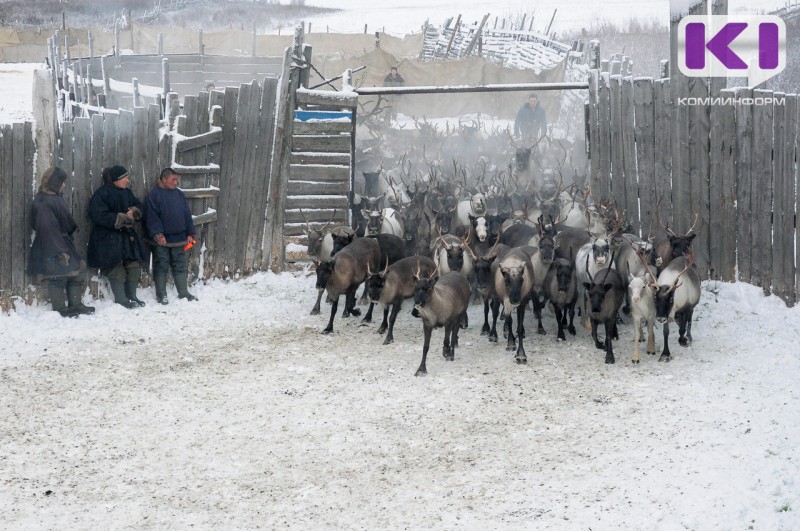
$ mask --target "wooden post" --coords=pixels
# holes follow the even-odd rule
[[[88,42],[89,56],[89,62],[93,61],[94,55],[94,48],[93,35],[91,30],[88,30],[87,33]]]
[[[114,53],[115,57],[120,57],[120,29],[117,22],[115,20],[114,31]]]
[[[368,32],[368,26],[366,23],[364,26],[364,34],[367,34]]]
[[[772,104],[753,105],[753,134],[752,139],[753,153],[753,175],[758,177],[751,181],[752,233],[753,243],[759,252],[753,254],[751,265],[751,279],[753,284],[762,287],[765,296],[770,295],[773,278],[772,246],[773,222],[772,218],[773,184],[773,134],[774,110]],[[753,93],[753,99],[768,98],[772,96],[772,91],[756,89]]]
[[[476,44],[482,32],[484,26],[490,14],[488,12],[483,18],[476,31],[473,35],[469,43],[465,49],[462,56],[466,56],[470,55]]]
[[[141,106],[140,101],[139,87],[138,82],[138,78],[132,78],[133,94],[133,107],[137,107]]]
[[[660,61],[660,78],[664,79],[665,78],[669,78],[670,76],[670,61],[665,59]]]
[[[157,41],[157,55],[162,56],[163,56],[163,33],[159,32],[158,34]]]
[[[166,96],[170,91],[170,79],[169,58],[165,57],[162,60],[162,96],[166,101]]]
[[[111,104],[110,98],[111,94],[109,73],[106,67],[105,62],[105,56],[101,56],[100,60],[101,62],[101,71],[103,79],[103,93],[104,107]]]
[[[303,44],[302,49],[302,54],[304,62],[304,65],[299,74],[299,82],[300,86],[307,88],[309,86],[310,68],[312,56],[312,47],[307,44]]]
[[[557,7],[554,11],[550,21],[545,32],[546,36],[550,34],[550,30],[551,28],[557,13]]]
[[[655,234],[654,230],[658,225],[655,214],[655,207],[657,202],[655,176],[655,153],[656,149],[655,140],[654,91],[653,78],[636,78],[633,82],[633,110],[635,118],[634,132],[636,145],[636,164],[639,189],[641,236],[645,239]]]
[[[752,195],[752,181],[759,181],[753,178],[752,169],[753,105],[738,103],[735,108],[736,124],[736,191],[737,247],[738,281],[751,282],[753,246],[754,242],[751,229]],[[744,88],[736,90],[736,95],[739,101],[752,98],[752,90]]]
[[[256,27],[256,23],[255,20],[253,24],[252,39],[252,47],[251,56],[254,57],[256,56],[256,46],[257,42]]]
[[[446,59],[449,55],[454,39],[460,25],[461,19],[461,14],[459,14],[453,29],[453,32],[450,37],[444,56]]]
[[[203,31],[201,28],[198,32],[198,54],[201,56],[205,55],[204,54],[203,35]]]
[[[600,71],[605,73],[609,73],[610,60],[604,59],[600,61]]]

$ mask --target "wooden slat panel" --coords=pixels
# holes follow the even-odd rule
[[[116,148],[117,156],[116,160],[110,164],[121,164],[130,170],[133,157],[133,149],[134,119],[133,112],[124,110],[120,110],[117,126],[117,144]]]
[[[116,163],[117,157],[117,142],[119,115],[115,114],[106,114],[103,120],[103,135],[104,139],[103,144],[102,167],[110,166]],[[103,181],[99,180],[97,186]]]
[[[671,91],[669,78],[655,81],[654,90],[655,146],[655,171],[656,197],[659,202],[659,213],[662,219],[668,222],[672,220],[671,178],[672,162],[670,131],[671,127]]]
[[[773,130],[774,146],[773,169],[774,200],[773,213],[773,292],[789,304],[794,304],[794,277],[793,260],[787,263],[783,258],[788,255],[793,258],[793,231],[794,205],[789,203],[785,199],[787,195],[793,198],[794,192],[793,180],[794,150],[794,134],[791,115],[794,111],[792,98],[782,93],[774,93],[775,98]]]
[[[13,142],[11,125],[0,124],[0,249],[4,250],[0,254],[0,290],[4,297],[10,295],[12,288],[12,253],[8,251],[11,247],[12,235],[13,199]]]
[[[616,201],[617,206],[621,209],[625,208],[626,203],[624,165],[623,158],[622,131],[623,127],[621,105],[621,91],[622,77],[618,75],[612,75],[610,78],[610,90],[609,94],[610,142],[611,173],[610,180],[611,195]]]
[[[752,267],[753,239],[751,231],[751,213],[753,208],[751,204],[752,188],[752,147],[753,105],[741,104],[736,104],[736,125],[737,147],[736,179],[737,185],[737,262],[739,267],[738,279],[745,282],[751,282]],[[737,94],[739,101],[752,97],[752,89],[738,89]]]
[[[59,161],[57,165],[63,169],[70,176],[72,175],[73,165],[73,123],[69,121],[62,124],[62,135],[60,149]],[[71,199],[67,198],[67,202],[71,209]],[[67,187],[71,187],[72,184],[68,181]]]
[[[589,70],[589,88],[588,92],[589,96],[589,121],[588,128],[589,132],[588,147],[588,154],[590,161],[590,171],[589,182],[592,187],[596,187],[599,179],[599,161],[598,140],[599,136],[598,117],[598,112],[599,106],[597,88],[599,71],[595,69]]]
[[[293,165],[290,166],[290,180],[302,180],[332,182],[349,182],[350,176],[350,170],[349,166],[317,165]]]
[[[297,136],[292,139],[292,151],[309,152],[321,152],[350,153],[351,145],[351,140],[349,135],[328,136],[324,135],[305,135],[301,136]]]
[[[337,196],[333,195],[325,197],[312,197],[296,196],[288,195],[286,201],[286,211],[302,208],[304,209],[347,209],[349,204],[346,196]]]
[[[333,182],[290,181],[288,183],[288,195],[327,195],[331,194],[338,195],[346,195],[349,191],[349,183]]]
[[[27,283],[25,275],[25,258],[30,242],[28,238],[30,231],[26,214],[30,206],[25,202],[27,198],[26,189],[30,187],[30,181],[26,177],[27,173],[25,165],[25,133],[31,134],[30,121],[26,127],[25,123],[17,122],[12,125],[13,152],[12,167],[12,209],[13,215],[11,221],[11,266],[12,288],[16,293],[22,293]]]
[[[255,181],[256,168],[255,163],[255,150],[251,147],[256,144],[260,96],[259,86],[254,83],[241,85],[239,95],[239,112],[237,116],[237,126],[239,130],[237,134],[238,153],[237,160],[241,161],[242,167],[239,179],[241,183],[240,194],[240,208],[237,208],[236,219],[236,248],[234,257],[237,270],[241,270],[245,274],[249,274],[251,268],[246,266],[245,258],[250,220],[254,206],[253,186]]]
[[[611,149],[610,144],[611,140],[610,105],[610,79],[607,72],[602,72],[598,79],[598,136],[597,140],[598,156],[598,167],[597,182],[592,188],[592,193],[595,201],[608,200],[611,196],[610,183],[611,161]]]
[[[217,200],[218,210],[218,217],[215,227],[215,243],[217,251],[214,266],[215,275],[222,278],[227,265],[232,265],[233,242],[228,241],[229,237],[233,240],[232,228],[228,222],[230,210],[236,208],[236,204],[232,197],[232,191],[231,183],[237,177],[235,160],[236,140],[236,124],[238,93],[238,88],[227,87],[224,92],[223,115],[222,119],[223,139],[220,160],[220,186],[221,192]]]
[[[291,164],[316,164],[339,165],[343,165],[349,167],[350,161],[350,153],[331,153],[309,152],[296,152],[291,154]]]
[[[275,116],[275,103],[278,79],[267,79],[260,85],[260,105],[261,109],[259,114],[256,159],[255,165],[254,200],[253,214],[250,219],[245,259],[246,266],[261,270],[266,269],[268,265],[264,255],[269,255],[269,249],[265,250],[264,231],[267,206],[269,202],[270,164],[271,147],[273,143]]]
[[[785,302],[792,307],[797,301],[796,292],[797,288],[796,281],[797,270],[800,265],[795,263],[793,249],[795,241],[795,232],[800,233],[797,229],[793,230],[795,224],[794,209],[797,209],[794,199],[797,177],[795,165],[798,123],[798,94],[786,95],[785,106],[785,131],[783,157],[784,186],[782,190],[776,190],[776,197],[780,196],[782,205],[783,217],[783,237],[775,244],[781,248],[781,257],[783,264],[783,282],[785,286]]]
[[[751,283],[762,287],[765,295],[771,294],[772,272],[772,189],[773,182],[772,161],[773,105],[753,105],[753,176],[758,176],[751,181],[751,195],[752,217],[751,233],[753,237],[753,243],[757,250],[751,262]],[[765,98],[771,96],[771,91],[759,90],[753,90],[753,98]]]
[[[694,262],[701,280],[708,280],[709,260],[709,189],[708,185],[709,171],[709,140],[710,128],[709,107],[705,105],[694,105],[689,107],[689,172],[691,191],[691,198],[689,208],[689,217],[685,231],[695,219],[695,215],[699,215],[699,220],[695,230],[697,235],[692,245],[694,256]],[[696,98],[706,98],[709,94],[708,82],[703,78],[689,78],[689,96]]]
[[[626,218],[631,222],[634,233],[640,234],[639,203],[639,185],[636,171],[634,114],[633,87],[633,81],[631,77],[623,78],[621,89],[621,110],[622,130],[621,134],[623,167],[625,187],[625,203],[619,206],[624,208]]]
[[[25,272],[28,266],[31,237],[32,231],[29,224],[32,201],[34,193],[32,185],[36,178],[33,172],[36,147],[33,135],[33,128],[34,124],[31,122],[25,122],[23,136],[24,134],[24,160],[25,174],[23,182],[23,212],[20,220],[25,238],[22,244],[24,256],[23,265],[23,272],[21,276],[23,284],[20,288],[20,294],[26,293],[29,284]]]
[[[147,177],[144,172],[150,158],[157,155],[155,151],[151,153],[147,152],[148,145],[147,140],[148,132],[147,125],[148,115],[146,107],[136,107],[133,112],[134,120],[133,149],[133,158],[132,163],[129,169],[131,175],[130,184],[130,188],[134,195],[141,200],[147,193],[148,189],[146,185]]]
[[[646,238],[654,233],[658,225],[655,214],[656,201],[655,168],[655,130],[653,92],[653,78],[639,78],[634,81],[634,89],[635,138],[639,188],[639,197],[641,217],[641,226],[642,236]]]
[[[711,276],[729,282],[736,281],[736,213],[734,205],[735,195],[736,127],[733,103],[718,106],[711,110],[710,151],[710,170],[709,187],[710,191],[709,232],[714,236],[710,241],[709,251]],[[733,91],[723,90],[721,94],[723,98],[733,98]]]
[[[104,118],[102,114],[98,113],[91,117],[91,143],[92,147],[91,160],[91,174],[89,177],[89,186],[90,190],[96,190],[102,183],[102,170],[104,166],[103,162],[104,150]]]
[[[91,187],[91,181],[88,177],[90,173],[91,149],[91,122],[89,118],[76,118],[73,123],[74,153],[74,175],[72,186],[72,192],[73,216],[81,226],[86,222],[86,214],[90,197],[94,191]],[[81,230],[74,234],[74,242],[76,247],[82,255],[87,248],[89,234],[87,230]]]
[[[328,135],[349,134],[352,130],[352,121],[330,121],[306,122],[295,120],[294,125],[294,131],[295,135]]]

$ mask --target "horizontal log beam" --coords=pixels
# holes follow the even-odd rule
[[[351,133],[353,126],[352,121],[303,121],[295,120],[293,127],[293,131],[295,135],[326,135],[324,134],[337,135],[343,133]]]
[[[285,223],[305,223],[307,220],[313,227],[318,224],[323,225],[329,222],[336,224],[343,224],[347,222],[347,209],[307,209],[303,208],[302,214],[299,209],[291,209],[285,211]]]
[[[350,135],[339,135],[335,136],[325,135],[303,135],[299,136],[294,136],[292,140],[292,151],[301,152],[326,152],[347,153],[349,157],[351,146],[351,140]]]
[[[359,95],[391,95],[414,94],[444,94],[465,93],[498,92],[540,91],[559,90],[575,90],[588,89],[588,83],[580,82],[565,82],[563,83],[529,83],[507,84],[494,84],[475,86],[427,86],[405,87],[362,87],[353,90]]]
[[[288,196],[286,200],[286,209],[289,210],[303,208],[304,210],[309,209],[339,209],[344,210],[348,209],[349,202],[346,196],[331,195],[329,196]]]
[[[353,92],[342,92],[315,90],[301,88],[296,91],[297,102],[300,104],[329,106],[336,108],[346,108],[355,109],[358,104],[358,95]]]
[[[222,140],[222,130],[218,128],[218,129],[194,136],[180,139],[175,144],[176,152],[180,153],[202,147],[221,142]]]
[[[351,157],[349,153],[337,153],[315,152],[292,152],[290,161],[292,165],[299,164],[335,164],[349,166]]]
[[[209,210],[201,215],[192,216],[193,224],[196,226],[216,221],[217,219],[217,210]]]
[[[209,188],[185,189],[181,189],[187,199],[202,198],[208,198],[219,197],[220,189],[216,187],[211,187]]]
[[[176,173],[180,175],[203,174],[215,174],[220,172],[220,168],[219,165],[214,164],[198,166],[185,166],[176,164],[172,166]]]
[[[289,180],[287,190],[289,195],[346,195],[349,191],[349,182],[323,182],[295,181]]]
[[[350,175],[350,170],[349,166],[333,165],[299,165],[291,164],[289,180],[311,181],[338,182],[349,183]]]

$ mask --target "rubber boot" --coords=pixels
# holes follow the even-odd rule
[[[83,283],[67,283],[67,290],[68,308],[76,315],[85,315],[92,314],[96,311],[94,307],[84,305],[82,301],[82,296],[84,289]]]
[[[156,291],[156,298],[158,303],[166,306],[169,302],[168,301],[166,288],[167,278],[166,276],[156,275],[153,278]]]
[[[126,281],[124,285],[125,287],[125,294],[127,298],[135,304],[141,307],[145,306],[145,302],[137,298],[136,294],[139,282],[137,281]]]
[[[137,307],[136,303],[128,299],[125,293],[125,287],[124,282],[114,279],[109,278],[109,284],[114,297],[116,303],[121,305],[129,309],[132,309]]]
[[[194,301],[198,299],[188,291],[188,273],[180,273],[178,274],[173,274],[174,283],[178,292],[178,297],[187,299],[189,301]]]
[[[71,310],[67,306],[66,300],[67,301],[64,282],[63,280],[58,280],[52,281],[52,280],[47,283],[48,297],[51,303],[53,310],[58,312],[63,317],[70,317],[74,316]]]

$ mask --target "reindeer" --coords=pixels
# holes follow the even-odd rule
[[[343,238],[349,236],[351,240],[354,234],[354,230],[346,226],[338,226],[330,227],[336,216],[336,210],[334,210],[330,221],[325,224],[321,229],[317,230],[313,228],[301,208],[300,212],[306,224],[306,229],[302,230],[308,239],[307,254],[312,261],[323,262],[330,260],[333,254],[334,242],[334,237],[339,237]],[[318,295],[315,303],[309,315],[316,315],[320,314],[320,305],[325,286],[318,287]]]
[[[633,319],[634,333],[634,349],[631,362],[637,365],[640,361],[639,352],[639,343],[644,341],[641,321],[645,320],[648,332],[646,351],[650,355],[655,355],[654,326],[656,316],[655,297],[655,281],[649,271],[642,276],[635,276],[630,279],[628,286],[628,292],[631,302],[631,311]]]
[[[524,319],[525,309],[534,281],[534,273],[529,256],[521,249],[516,248],[510,250],[502,259],[495,271],[494,286],[496,297],[493,303],[493,324],[490,333],[490,342],[494,336],[496,342],[497,334],[496,327],[497,315],[496,311],[501,301],[504,307],[505,321],[504,327],[508,337],[506,350],[512,352],[515,348],[515,337],[513,333],[513,320],[510,314],[515,307],[517,311],[517,334],[519,342],[516,348],[515,360],[519,363],[526,363],[527,359],[523,344],[524,335]]]
[[[611,364],[615,363],[612,343],[612,339],[618,339],[617,322],[617,315],[624,298],[624,289],[619,273],[614,269],[608,267],[599,272],[594,278],[589,273],[589,282],[583,282],[583,286],[588,296],[588,314],[591,320],[591,332],[596,348],[606,351],[605,364]],[[598,340],[597,330],[599,322],[603,324],[605,329],[605,339],[603,343]],[[586,259],[586,271],[589,267],[587,254]]]
[[[470,294],[469,284],[465,277],[455,272],[445,273],[436,279],[435,272],[425,278],[419,268],[414,276],[415,280],[414,309],[411,314],[422,319],[424,338],[422,359],[415,376],[427,375],[426,360],[430,345],[432,330],[444,326],[445,332],[442,352],[446,361],[453,361],[455,356],[455,349],[458,345],[458,332],[465,320]]]
[[[668,224],[665,224],[661,218],[659,210],[661,199],[660,197],[657,206],[657,216],[660,224],[665,231],[659,232],[655,236],[653,244],[657,255],[662,264],[658,267],[659,274],[676,258],[686,255],[691,249],[691,245],[697,234],[692,232],[694,232],[700,227],[696,227],[699,220],[699,213],[695,215],[694,222],[687,232],[682,236],[677,234],[669,228]]]
[[[380,305],[384,309],[383,320],[377,332],[379,334],[387,333],[383,344],[387,345],[393,342],[393,331],[395,322],[402,306],[403,300],[414,296],[415,288],[415,276],[421,276],[430,277],[437,272],[434,262],[429,258],[414,256],[402,259],[386,267],[382,272],[374,273],[368,269],[367,289],[372,302]],[[388,316],[390,306],[392,307],[391,316]]]
[[[553,307],[558,327],[557,340],[562,341],[566,340],[564,331],[565,327],[573,337],[577,333],[573,323],[577,298],[577,281],[574,264],[572,259],[556,258],[553,262],[547,273],[544,283],[545,292]],[[569,323],[567,324],[567,314],[569,314]]]
[[[690,257],[682,256],[671,261],[658,276],[658,284],[655,296],[656,320],[663,325],[664,346],[659,361],[671,361],[671,355],[668,344],[669,328],[669,322],[675,320],[679,325],[679,344],[684,347],[688,346],[692,341],[691,330],[693,311],[699,301],[701,292],[700,278]]]

